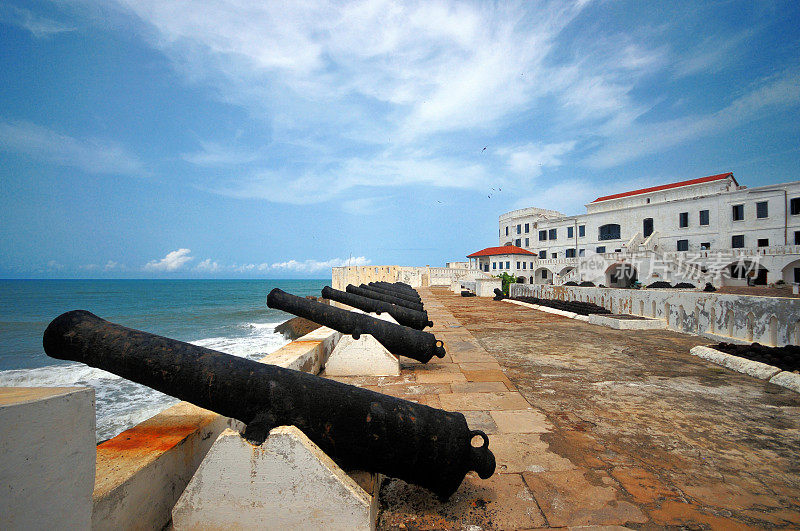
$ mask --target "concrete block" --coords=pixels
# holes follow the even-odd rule
[[[90,388],[9,388],[0,388],[0,521],[3,529],[90,529],[92,513],[92,495],[95,477],[95,411],[94,390]]]
[[[639,330],[666,329],[666,321],[659,319],[620,319],[600,314],[590,314],[587,321],[591,324],[601,325],[620,330]]]
[[[475,280],[475,292],[477,297],[494,297],[494,289],[497,288],[502,289],[502,280],[498,278],[490,278],[486,279],[480,278]]]
[[[282,426],[273,429],[261,447],[252,445],[233,430],[225,430],[215,442],[173,510],[173,525],[175,530],[198,529],[279,529],[283,531],[299,529],[374,529],[377,510],[377,493],[380,481],[372,482],[373,492],[368,493],[339,467],[296,427]]]
[[[452,280],[450,283],[450,289],[453,293],[458,294],[460,294],[461,290],[461,281],[459,280]]]
[[[770,378],[769,382],[784,387],[785,387],[794,391],[800,393],[800,374],[786,371],[782,371]]]
[[[690,351],[691,354],[726,367],[733,370],[764,380],[769,380],[781,371],[776,367],[766,364],[731,355],[709,347],[701,346],[695,346]]]
[[[362,334],[357,341],[350,335],[342,336],[331,354],[325,366],[325,376],[400,376],[400,366],[399,359],[391,353],[370,334]]]

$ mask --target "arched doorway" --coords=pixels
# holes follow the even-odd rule
[[[638,277],[638,272],[633,265],[625,263],[615,263],[607,268],[605,274],[605,282],[608,287],[624,288],[628,288],[632,287],[633,283],[637,281]]]
[[[768,270],[762,265],[751,260],[743,259],[727,265],[724,271],[724,278],[723,283],[726,285],[742,286],[753,285],[766,285]]]
[[[543,266],[542,268],[536,269],[534,273],[535,283],[538,284],[553,284],[553,272]]]
[[[782,278],[787,284],[796,283],[800,283],[800,259],[790,263],[782,269]]]

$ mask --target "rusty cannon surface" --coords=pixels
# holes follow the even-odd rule
[[[391,316],[401,325],[410,327],[418,330],[422,330],[426,327],[433,327],[433,322],[428,319],[427,312],[419,312],[408,308],[334,289],[326,285],[321,292],[322,297],[328,299],[333,300],[364,311],[372,313],[387,313]]]
[[[412,297],[415,301],[420,302],[421,298],[416,290],[412,289],[408,289],[395,284],[384,282],[371,282],[367,285],[381,287],[389,290],[395,292],[403,294]]]
[[[397,290],[377,285],[374,283],[370,283],[365,285],[363,283],[361,286],[371,290],[386,294],[392,296],[396,298],[402,299],[412,303],[421,304],[421,299],[417,296],[412,295],[401,292]]]
[[[422,304],[412,302],[402,299],[374,290],[363,284],[359,286],[349,284],[346,288],[346,292],[398,305],[417,311],[424,311],[424,308]]]
[[[434,356],[441,358],[446,354],[442,341],[436,339],[433,334],[386,321],[361,313],[356,313],[289,294],[275,287],[268,295],[267,304],[270,308],[277,309],[299,316],[358,339],[361,334],[370,334],[390,352],[394,355],[408,357],[426,364]]]
[[[495,459],[488,447],[488,437],[481,431],[470,430],[463,414],[444,411],[309,374],[238,357],[108,322],[87,311],[75,310],[61,315],[51,322],[43,336],[44,351],[51,357],[85,363],[228,417],[236,418],[247,425],[244,436],[254,443],[261,444],[275,426],[293,425],[301,430],[328,455],[344,467],[380,473],[428,488],[444,501],[456,491],[468,471],[473,470],[486,480],[494,473]],[[471,446],[474,437],[483,439],[480,447]]]

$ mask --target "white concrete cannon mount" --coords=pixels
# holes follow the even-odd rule
[[[332,352],[325,365],[325,376],[400,376],[400,366],[399,359],[391,353],[370,334],[362,334],[358,340],[349,335],[343,335]],[[397,324],[396,320],[386,313],[379,314],[369,314],[373,317]],[[365,313],[354,309],[356,313]]]
[[[346,530],[359,529],[374,529],[377,513],[377,497],[381,477],[372,473],[362,480],[362,487],[336,464],[295,426],[281,426],[273,429],[265,442],[258,447],[250,443],[237,432],[229,429],[224,431],[215,442],[173,509],[173,525],[176,530],[199,529],[277,529],[284,531],[306,529]]]

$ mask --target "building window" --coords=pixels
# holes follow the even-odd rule
[[[579,249],[579,254],[578,252],[579,257],[581,257],[585,256],[585,249]]]
[[[489,263],[485,264],[484,269],[485,272],[489,272],[489,264],[487,264]]]
[[[689,226],[689,213],[687,212],[683,212],[679,214],[679,228],[685,228]]]
[[[551,240],[556,240],[557,238],[557,229],[549,229],[548,239]]]
[[[530,224],[526,222],[524,226],[525,228],[524,232],[527,233],[531,232],[530,231]]]
[[[744,246],[744,235],[734,235],[731,239],[731,247],[734,248],[743,248]]]
[[[539,253],[539,258],[542,259],[546,259],[547,255],[547,254],[546,250],[540,250]]]
[[[517,270],[521,269],[521,265],[519,261],[517,261],[516,264],[516,268]]]
[[[794,234],[794,244],[796,245],[800,245],[800,231],[795,231]]]
[[[508,236],[509,234],[509,228],[507,225],[505,228],[505,235]]]
[[[526,237],[525,240],[525,246],[526,248],[529,247],[529,238]]]
[[[653,218],[647,218],[643,220],[643,237],[647,238],[649,236],[653,233],[654,228],[653,227]]]
[[[703,250],[710,250],[711,246],[711,243],[709,242],[704,242],[700,244],[700,249]]]
[[[800,197],[796,198],[792,198],[790,201],[790,209],[791,215],[800,215]]]
[[[578,236],[580,237],[584,237],[585,235],[585,225],[579,225],[578,228]]]
[[[506,269],[510,269],[510,261],[506,261],[505,263]]]
[[[516,227],[516,232],[517,234],[521,234],[521,224],[518,224]]]
[[[547,239],[547,231],[545,230],[540,230],[539,233],[539,241],[546,241]]]
[[[503,262],[499,262],[499,266],[498,269],[502,270],[503,268]]]
[[[568,227],[567,228],[567,237],[569,238],[573,238],[574,236],[574,227],[570,226]]]
[[[677,243],[677,251],[688,251],[689,249],[689,241],[684,239],[685,240],[678,240]]]
[[[646,198],[646,204],[650,204],[650,198]]]
[[[756,202],[756,217],[760,219],[768,217],[768,201],[762,202]]]
[[[598,246],[600,247],[596,247],[596,253],[601,254],[606,252],[606,250],[605,246]]]
[[[757,246],[760,247],[768,247],[769,245],[769,239],[765,238],[761,238],[757,240]]]
[[[497,269],[497,264],[498,263],[494,262],[492,264],[492,269],[495,270]]]
[[[526,264],[527,264],[526,262],[522,262],[522,269],[525,270],[526,268]]]
[[[699,224],[702,226],[708,226],[710,217],[709,216],[709,210],[701,210],[699,213]]]
[[[553,252],[552,254],[551,252],[551,257],[552,259],[556,259],[557,257],[557,252]]]
[[[574,258],[575,256],[575,249],[566,249],[565,252],[565,257],[568,258]]]
[[[620,225],[616,224],[607,224],[599,227],[599,237],[598,239],[602,241],[607,240],[620,239]]]
[[[535,269],[534,268],[534,264],[535,263],[531,262],[529,264],[531,270]]]
[[[521,239],[516,239],[514,245],[518,247],[520,247],[521,243]]]
[[[739,221],[744,220],[744,207],[743,203],[738,205],[732,205],[732,217],[733,221]]]
[[[543,279],[547,279],[548,278],[547,273],[548,275],[548,270],[544,269],[543,269],[541,274]]]

